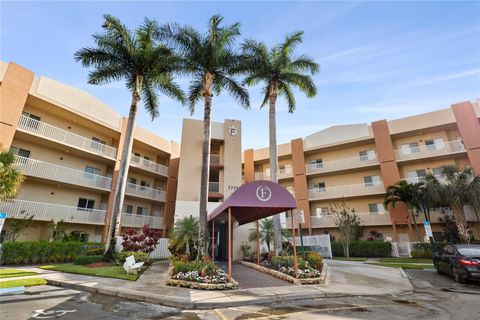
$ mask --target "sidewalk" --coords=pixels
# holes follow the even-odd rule
[[[187,309],[202,309],[232,307],[243,305],[262,304],[289,300],[346,296],[398,294],[414,290],[408,278],[400,269],[388,268],[348,262],[327,260],[328,267],[326,283],[322,285],[286,286],[255,288],[224,291],[206,291],[164,286],[167,276],[168,261],[155,262],[136,282],[116,279],[96,277],[48,271],[31,267],[18,268],[25,270],[31,270],[42,274],[37,275],[46,279],[49,284],[85,291],[115,296],[140,301]]]

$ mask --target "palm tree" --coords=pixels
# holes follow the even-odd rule
[[[110,15],[104,15],[105,20],[102,26],[104,32],[93,36],[96,47],[85,47],[75,53],[75,60],[82,63],[83,67],[95,67],[89,73],[88,80],[90,84],[99,85],[117,81],[124,80],[127,88],[132,93],[132,98],[124,141],[121,156],[118,180],[116,188],[112,214],[110,221],[105,253],[113,251],[111,242],[115,240],[120,230],[121,216],[120,212],[123,206],[124,195],[133,142],[133,133],[138,103],[143,99],[145,108],[153,119],[159,116],[157,90],[172,98],[184,102],[183,91],[173,81],[173,73],[178,66],[178,59],[169,47],[157,40],[161,37],[160,28],[156,22],[146,18],[143,24],[133,32],[120,22],[120,20]]]
[[[0,152],[0,201],[4,201],[6,200],[15,198],[17,194],[24,179],[23,174],[19,171],[13,168],[15,161],[14,155],[9,152]]]
[[[193,252],[194,245],[199,239],[199,234],[198,219],[190,215],[189,217],[184,217],[183,219],[176,221],[172,233],[172,242],[177,250],[184,248],[187,246],[190,254]]]
[[[414,223],[416,235],[419,242],[421,240],[418,229],[414,212],[418,209],[419,205],[416,196],[415,185],[409,183],[401,179],[397,184],[387,187],[383,204],[388,211],[389,207],[395,208],[398,202],[404,203],[410,210],[413,223]]]
[[[267,247],[269,253],[271,251],[270,247],[273,239],[274,237],[274,228],[273,219],[264,219],[259,221],[259,231],[260,243],[264,243],[268,246]],[[257,233],[256,229],[251,229],[250,232],[249,237],[249,241],[256,241],[257,239]]]
[[[214,93],[218,96],[224,89],[230,94],[245,108],[249,108],[249,96],[247,90],[240,85],[233,77],[238,72],[240,60],[233,47],[235,40],[240,34],[240,24],[236,23],[226,26],[221,26],[224,17],[215,14],[209,19],[208,30],[203,34],[188,26],[181,26],[173,24],[167,26],[163,29],[179,50],[184,59],[185,72],[192,76],[187,97],[190,110],[193,114],[196,105],[199,100],[204,100],[204,122],[201,181],[200,188],[199,221],[200,239],[198,257],[207,255],[208,237],[207,211],[210,147],[212,98]]]
[[[276,103],[278,95],[282,95],[286,98],[289,112],[292,113],[295,109],[296,103],[292,87],[296,87],[307,95],[307,97],[313,97],[318,92],[311,76],[319,71],[319,65],[306,55],[294,56],[294,50],[302,41],[303,32],[295,32],[286,36],[284,42],[275,46],[269,50],[263,42],[251,40],[247,40],[243,43],[242,47],[246,77],[244,83],[249,86],[253,86],[262,83],[263,85],[263,100],[261,107],[269,103],[269,151],[270,161],[271,181],[277,182],[278,159],[277,154],[276,127]],[[282,248],[281,241],[281,227],[279,213],[273,217],[275,234],[275,239],[274,244],[277,255]]]
[[[457,226],[459,236],[462,242],[468,243],[470,239],[469,229],[464,212],[464,205],[472,205],[474,208],[479,206],[480,200],[480,176],[475,176],[472,169],[470,167],[466,167],[462,170],[453,165],[446,165],[442,167],[443,177],[438,184],[437,198],[447,202],[451,209]]]

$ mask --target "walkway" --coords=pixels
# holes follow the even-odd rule
[[[294,285],[290,283],[245,266],[238,263],[232,263],[232,275],[233,279],[239,283],[239,289],[261,288],[270,287],[285,286],[289,286]],[[218,262],[218,263],[225,271],[227,262]]]
[[[37,271],[51,284],[68,288],[126,298],[134,300],[159,304],[187,309],[199,309],[220,308],[306,299],[345,296],[399,294],[412,291],[412,286],[402,269],[376,266],[355,262],[325,260],[328,265],[326,283],[322,285],[293,285],[243,289],[224,291],[206,291],[165,286],[165,280],[167,276],[168,261],[156,262],[136,282],[116,279],[80,275],[41,270],[34,267],[17,267],[17,269]]]

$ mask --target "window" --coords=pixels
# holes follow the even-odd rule
[[[101,170],[97,168],[90,166],[87,165],[85,168],[85,173],[87,174],[83,175],[87,178],[93,178],[93,175],[101,175]]]
[[[361,151],[359,152],[359,156],[361,161],[366,161],[375,159],[375,151],[373,150],[367,150],[365,151]]]
[[[442,168],[432,168],[432,174],[436,177],[443,177],[444,173]]]
[[[401,145],[401,150],[404,155],[407,155],[415,153],[419,153],[420,151],[417,141],[412,143],[404,144]]]
[[[28,118],[26,121],[26,126],[27,126],[34,129],[38,129],[39,123],[39,122],[41,118],[35,115],[31,114],[27,112],[22,112],[22,115]]]
[[[94,137],[92,137],[91,147],[94,149],[99,150],[105,150],[105,148],[106,142],[98,138]]]
[[[314,159],[316,160],[311,160],[310,162],[310,166],[313,168],[321,168],[323,167],[323,163],[322,159]]]
[[[145,181],[142,180],[140,183],[140,190],[145,190],[145,189],[150,187],[150,184]]]
[[[375,203],[373,204],[369,204],[369,212],[372,214],[382,214],[384,213],[384,209],[383,204],[379,203]]]
[[[124,205],[124,212],[128,214],[132,214],[133,212],[133,205],[126,205],[128,204]]]
[[[325,217],[331,215],[330,211],[328,207],[319,207],[321,208],[316,208],[315,212],[311,212],[311,216],[317,217],[322,218],[320,217]]]
[[[27,158],[29,158],[30,154],[30,151],[25,149],[19,148],[12,146],[11,146],[9,150],[10,152],[11,153],[20,157]]]
[[[427,150],[438,150],[445,149],[445,144],[443,140],[444,139],[438,138],[440,139],[433,139],[425,140],[425,144],[427,148]]]
[[[144,165],[149,166],[150,164],[150,158],[148,156],[144,156],[144,162],[143,160],[144,164]]]
[[[374,186],[379,184],[380,180],[380,176],[367,176],[365,177],[364,178],[364,182],[366,187],[369,187]]]
[[[127,179],[128,184],[127,182],[127,184],[129,187],[134,189],[136,188],[136,184],[137,180],[135,178],[129,177]]]
[[[77,208],[82,211],[88,211],[94,208],[95,200],[91,199],[83,198],[79,198]]]
[[[313,189],[317,192],[322,192],[326,190],[326,187],[325,182],[319,182],[313,185]]]
[[[413,182],[417,182],[425,180],[426,174],[426,170],[422,169],[418,170],[408,171],[407,174],[407,178],[409,178]]]
[[[144,207],[137,207],[137,215],[148,215],[148,208]]]

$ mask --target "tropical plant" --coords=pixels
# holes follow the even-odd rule
[[[410,215],[412,219],[415,229],[417,240],[421,241],[415,216],[416,211],[419,206],[418,201],[416,194],[416,184],[411,184],[403,180],[401,180],[394,185],[388,186],[385,193],[383,205],[388,211],[389,207],[395,208],[399,202],[405,204],[409,209]]]
[[[140,234],[135,228],[127,228],[124,233],[122,240],[123,251],[142,252],[149,254],[154,251],[156,247],[159,242],[161,235],[160,231],[151,229],[149,225],[145,224],[142,228],[142,232]]]
[[[173,42],[184,59],[185,72],[192,76],[187,97],[189,107],[192,114],[198,101],[203,100],[204,106],[204,124],[202,156],[199,215],[199,249],[198,254],[200,258],[207,254],[208,240],[207,208],[210,149],[212,94],[218,95],[225,90],[231,95],[245,108],[249,108],[249,96],[247,90],[240,85],[233,77],[240,69],[240,60],[233,47],[236,39],[240,34],[240,23],[235,23],[226,26],[222,26],[223,16],[215,15],[209,19],[208,29],[205,33],[201,33],[189,26],[181,26],[177,24],[171,24],[164,27],[164,32]]]
[[[354,239],[358,229],[361,225],[361,220],[356,214],[354,209],[350,209],[345,203],[343,203],[331,209],[335,217],[334,220],[339,232],[340,237],[340,241],[343,247],[344,254],[347,259],[350,255],[349,251],[350,243]]]
[[[13,168],[15,161],[14,155],[9,152],[0,152],[0,201],[4,201],[15,198],[17,194],[24,179],[23,174],[19,171]]]
[[[262,219],[264,220],[259,220],[259,238],[260,243],[265,243],[267,247],[268,252],[270,252],[274,234],[273,225],[273,219]],[[257,230],[255,229],[250,229],[249,237],[249,241],[257,241]]]
[[[51,230],[52,234],[51,240],[54,241],[63,241],[67,239],[67,232],[66,234],[67,224],[63,220],[57,221],[51,220],[48,225],[48,228]]]
[[[184,217],[183,219],[176,221],[171,235],[170,241],[170,245],[178,250],[187,247],[190,254],[194,253],[194,248],[197,244],[199,239],[199,234],[198,219],[191,215],[188,217]]]
[[[24,231],[33,225],[34,221],[33,222],[34,214],[29,216],[21,219],[17,218],[13,219],[13,218],[6,220],[5,227],[5,236],[3,240],[6,242],[13,242],[17,240],[19,236],[24,234],[25,232]]]
[[[184,99],[183,93],[178,85],[173,82],[173,73],[179,69],[179,60],[172,50],[159,40],[162,36],[158,24],[154,21],[145,18],[144,23],[134,31],[129,30],[119,19],[110,15],[104,15],[103,33],[92,35],[96,46],[83,48],[75,53],[75,60],[81,62],[84,67],[95,67],[88,75],[88,83],[95,85],[101,85],[116,81],[124,80],[127,88],[131,93],[132,97],[122,150],[115,196],[114,198],[112,215],[110,219],[105,253],[113,258],[113,244],[120,231],[121,216],[120,212],[123,205],[127,176],[132,150],[134,129],[138,103],[143,99],[145,108],[153,120],[159,115],[157,91],[183,103]]]
[[[244,67],[244,71],[246,75],[244,82],[247,86],[263,85],[263,100],[261,107],[269,103],[269,148],[271,181],[277,183],[278,160],[277,151],[276,128],[276,103],[278,95],[282,95],[287,99],[288,110],[291,114],[295,110],[296,104],[295,98],[292,87],[296,87],[307,95],[307,97],[312,97],[316,95],[317,89],[311,76],[319,71],[319,65],[309,57],[305,55],[296,56],[294,52],[296,46],[302,42],[303,32],[295,32],[286,36],[284,41],[270,49],[266,45],[265,43],[252,40],[246,40],[242,45],[242,50],[244,62],[240,67]],[[275,248],[277,255],[282,248],[281,241],[281,230],[280,217],[278,214],[273,217],[275,234]]]
[[[470,232],[464,211],[464,206],[469,205],[478,208],[480,201],[480,176],[475,176],[473,170],[469,167],[465,167],[464,169],[460,169],[456,166],[452,165],[444,165],[442,169],[443,174],[441,179],[437,179],[436,188],[432,188],[432,193],[439,204],[447,203],[452,210],[453,215],[458,231],[458,236],[461,242],[466,243],[470,243]]]

